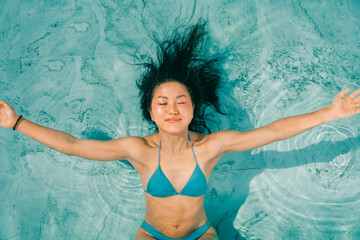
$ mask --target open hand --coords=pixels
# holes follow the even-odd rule
[[[350,92],[350,91],[349,87],[348,89],[341,91],[335,98],[331,106],[333,112],[335,117],[338,118],[343,118],[352,116],[360,112],[360,89],[357,90],[350,94],[349,96],[345,97],[344,96]]]
[[[18,118],[15,111],[14,110],[10,105],[3,101],[0,101],[0,126],[2,127],[9,128],[13,128]]]

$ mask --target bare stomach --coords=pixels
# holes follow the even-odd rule
[[[146,210],[145,221],[161,232],[163,234],[169,237],[176,238],[180,238],[188,235],[207,222],[207,218],[203,206],[203,197],[173,196],[162,198],[153,197],[145,193],[146,197]]]

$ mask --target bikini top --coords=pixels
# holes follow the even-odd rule
[[[198,164],[194,151],[191,140],[189,134],[189,138],[193,154],[196,162],[196,166],[190,178],[186,184],[183,188],[179,193],[175,190],[173,186],[161,169],[160,164],[160,157],[161,139],[159,142],[159,151],[158,164],[157,168],[149,180],[147,186],[147,192],[145,189],[144,191],[152,196],[162,198],[175,195],[181,195],[193,197],[198,197],[206,193],[207,185],[207,181],[205,176]]]

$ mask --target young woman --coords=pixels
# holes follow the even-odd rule
[[[210,173],[221,157],[227,153],[245,151],[294,136],[333,119],[348,117],[360,112],[360,89],[345,97],[349,93],[349,89],[340,92],[335,98],[331,106],[312,113],[284,118],[265,126],[247,132],[231,131],[222,131],[210,133],[205,121],[204,111],[208,105],[221,114],[217,92],[220,82],[220,74],[215,66],[216,60],[205,60],[200,58],[200,50],[205,32],[203,24],[198,24],[186,30],[184,35],[176,32],[170,40],[161,42],[155,39],[159,46],[157,61],[151,60],[143,65],[147,69],[138,83],[140,91],[141,105],[144,118],[155,124],[157,128],[157,133],[143,137],[135,137],[129,136],[108,141],[86,140],[78,139],[66,133],[40,126],[17,115],[12,107],[0,100],[0,126],[15,129],[49,147],[66,154],[94,160],[109,161],[127,159],[140,174],[146,198],[146,212],[144,221],[136,234],[135,240],[146,239],[188,239],[219,239],[207,218],[203,206],[205,194]]]

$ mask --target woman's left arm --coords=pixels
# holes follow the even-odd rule
[[[215,133],[214,139],[218,140],[218,146],[222,146],[221,153],[238,152],[250,150],[277,141],[286,139],[295,136],[312,128],[337,118],[343,118],[352,116],[360,112],[360,88],[345,98],[344,96],[349,93],[350,89],[347,89],[340,92],[335,98],[333,102],[330,106],[320,110],[302,115],[292,116],[280,119],[266,126],[254,129],[247,132],[231,131],[223,131]]]

